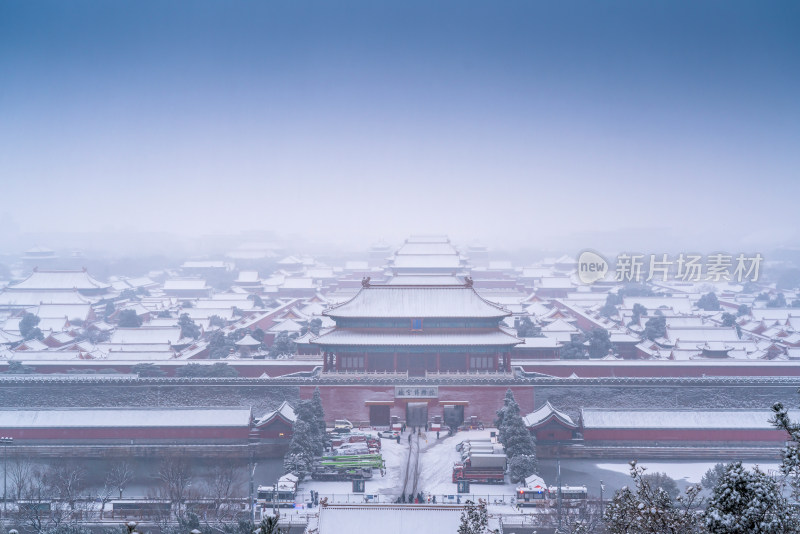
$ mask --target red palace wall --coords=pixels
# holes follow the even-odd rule
[[[769,442],[783,442],[788,438],[785,432],[774,430],[724,429],[720,430],[682,429],[584,429],[583,433],[585,444],[589,445],[591,441],[613,441],[625,443],[647,441],[723,442],[744,442],[748,441]]]
[[[281,419],[275,419],[275,420],[261,427],[257,427],[254,432],[262,439],[284,439],[288,440],[291,439],[292,433],[292,425]]]
[[[625,364],[606,361],[585,363],[575,362],[565,366],[562,361],[548,362],[543,361],[521,365],[525,371],[541,373],[558,377],[570,377],[573,373],[582,378],[611,377],[623,378],[628,377],[640,378],[661,377],[671,377],[675,378],[688,377],[741,376],[768,376],[783,377],[800,376],[800,362],[780,363],[767,361],[751,365],[736,365],[733,361],[728,365],[706,365],[694,363],[686,364],[679,362],[649,363],[649,362]]]
[[[560,428],[544,428],[536,430],[535,434],[537,441],[552,441],[556,440],[561,441],[567,441],[573,439],[573,433],[571,430]]]
[[[238,366],[236,362],[224,361],[231,367],[235,368],[238,372],[240,377],[257,378],[266,373],[269,377],[281,376],[298,372],[309,372],[321,364],[321,361],[305,361],[292,364],[271,365],[269,360],[264,360],[264,364],[254,364],[249,362]],[[25,362],[25,364],[34,367],[37,373],[63,373],[68,369],[78,369],[84,371],[98,371],[112,369],[120,373],[126,374],[131,373],[133,364],[113,362],[100,362],[88,364],[82,363],[78,366],[74,360],[69,360],[58,364],[42,364],[35,362]],[[190,363],[198,363],[197,359],[176,365],[171,362],[162,363],[158,362],[152,362],[168,374],[165,376],[175,376],[175,371],[183,365]],[[0,371],[5,371],[6,363],[0,363]],[[213,363],[216,361],[203,360],[203,363]]]
[[[125,440],[200,440],[207,439],[230,440],[247,440],[250,432],[250,426],[219,428],[208,427],[190,428],[159,427],[155,428],[140,427],[132,428],[33,428],[3,428],[3,435],[11,437],[17,440],[91,440],[102,439]]]
[[[505,393],[509,386],[505,385],[439,385],[439,399],[394,399],[395,386],[339,385],[319,385],[326,418],[329,422],[335,419],[347,419],[355,423],[369,421],[369,408],[368,401],[376,401],[391,402],[390,415],[405,419],[406,403],[411,402],[428,402],[428,418],[438,415],[443,415],[443,405],[448,402],[467,401],[464,410],[465,419],[474,416],[489,426],[496,416],[496,410],[502,406]],[[523,414],[534,411],[534,394],[532,386],[510,386]],[[304,386],[300,388],[301,398],[307,399],[312,397],[315,386]]]

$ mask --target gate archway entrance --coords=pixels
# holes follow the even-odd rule
[[[463,424],[464,420],[464,405],[444,405],[443,409],[444,423],[447,427],[457,428]]]
[[[390,424],[390,405],[369,405],[369,414],[370,426],[377,427],[388,427]]]
[[[425,402],[409,402],[406,406],[406,425],[410,427],[421,427],[425,428],[427,426],[428,418],[428,404]]]

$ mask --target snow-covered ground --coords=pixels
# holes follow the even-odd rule
[[[403,435],[400,444],[390,439],[381,439],[381,453],[387,466],[383,477],[377,471],[373,473],[373,478],[365,482],[365,495],[374,495],[393,496],[399,494],[402,488],[402,481],[401,477],[405,469],[408,450],[407,435]],[[309,478],[300,484],[299,493],[308,493],[313,490],[320,494],[320,498],[328,497],[330,502],[364,502],[365,498],[361,494],[348,496],[352,490],[352,481],[321,481],[313,480]],[[387,502],[391,499],[384,498],[380,502]]]
[[[721,462],[654,462],[642,461],[637,464],[647,468],[647,473],[665,473],[670,477],[677,481],[683,481],[689,484],[695,484],[700,482],[704,474],[716,464]],[[626,463],[598,463],[596,468],[627,474],[630,472],[630,465]],[[748,468],[758,465],[760,469],[768,474],[779,469],[780,465],[777,463],[766,463],[744,463],[743,465]]]
[[[510,510],[518,485],[507,480],[503,485],[483,484],[471,484],[469,495],[458,496],[456,486],[452,481],[452,466],[460,460],[460,454],[455,448],[459,442],[470,439],[489,439],[491,429],[460,432],[451,437],[442,436],[438,441],[433,433],[423,434],[420,443],[420,465],[418,489],[424,496],[436,497],[438,503],[454,503],[463,502],[467,499],[486,498],[493,513],[514,513]],[[352,494],[352,484],[349,480],[332,482],[308,480],[301,483],[298,497],[304,500],[311,490],[319,492],[321,498],[328,497],[329,501],[339,503],[394,502],[402,489],[409,448],[407,438],[409,433],[404,433],[399,444],[395,440],[383,439],[381,452],[386,463],[386,471],[384,477],[376,472],[371,480],[366,481],[365,494]],[[562,459],[561,463],[562,483],[566,485],[586,485],[591,496],[598,496],[600,489],[600,481],[604,481],[605,497],[609,498],[615,490],[630,483],[629,473],[630,465],[625,461],[606,461],[601,463],[587,459]],[[649,473],[662,472],[676,480],[680,489],[699,482],[704,474],[718,462],[666,461],[640,461]],[[540,460],[540,474],[550,486],[556,483],[556,461],[552,459]],[[757,465],[765,472],[770,473],[778,469],[778,463],[767,461],[745,464],[748,468]]]
[[[459,432],[450,437],[444,437],[437,441],[434,433],[432,441],[429,434],[428,444],[421,444],[422,453],[421,458],[419,486],[423,493],[440,496],[456,494],[456,484],[452,482],[452,470],[454,463],[461,460],[460,454],[456,449],[456,445],[462,441],[472,439],[489,439],[491,428],[482,431],[478,430]],[[518,485],[512,484],[507,480],[506,484],[471,484],[471,493],[494,496],[513,496]]]
[[[359,502],[392,502],[401,493],[409,448],[407,437],[409,433],[404,433],[399,444],[392,440],[383,439],[381,452],[386,464],[386,472],[382,478],[378,472],[365,485],[365,495],[351,495],[352,485],[351,481],[316,481],[309,478],[301,483],[299,493],[308,494],[311,490],[319,492],[320,498],[328,497],[330,502],[354,503]],[[459,498],[452,477],[453,464],[461,460],[460,454],[455,448],[459,442],[470,439],[489,439],[491,430],[460,432],[451,437],[442,436],[438,441],[433,433],[421,434],[420,445],[420,469],[418,490],[426,496],[435,494],[438,502],[458,502]],[[472,484],[470,496],[461,496],[461,502],[467,498],[483,498],[494,504],[510,503],[518,484],[507,483],[502,485],[484,484]]]

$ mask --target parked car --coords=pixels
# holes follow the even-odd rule
[[[392,430],[387,430],[383,431],[380,431],[377,433],[380,438],[396,439],[400,434],[399,432]]]
[[[334,425],[334,432],[350,432],[353,428],[353,424],[348,420],[335,420]]]

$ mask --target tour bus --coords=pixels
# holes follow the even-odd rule
[[[517,502],[520,507],[550,507],[554,508],[558,506],[558,488],[554,486],[547,487],[543,485],[537,484],[535,485],[517,488]],[[573,508],[577,508],[585,506],[588,496],[588,489],[584,486],[561,486],[561,503],[562,507]]]

